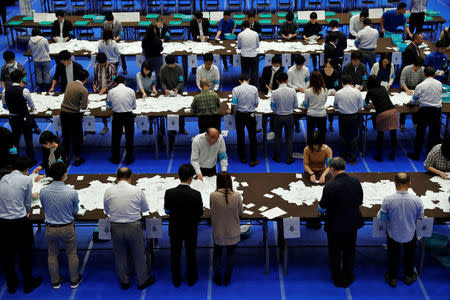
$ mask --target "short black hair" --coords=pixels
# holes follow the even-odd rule
[[[212,61],[210,62],[214,61],[214,57],[212,53],[206,53],[203,57],[203,61],[205,62],[208,61]]]
[[[195,175],[195,170],[192,164],[183,164],[179,167],[178,172],[179,179],[183,182],[185,182]]]
[[[436,46],[435,47],[437,48],[446,47],[446,42],[444,40],[440,40],[436,42]]]
[[[380,81],[379,83],[378,79],[376,75],[371,75],[368,77],[367,84],[367,88],[370,89],[380,87]]]
[[[67,171],[67,167],[65,163],[63,162],[58,161],[58,162],[53,163],[50,167],[47,175],[52,178],[53,178],[54,181],[60,181],[62,180],[64,175]]]
[[[34,27],[32,30],[32,36],[36,36],[41,35],[41,31],[38,27]]]
[[[84,70],[82,70],[75,76],[75,80],[83,81],[87,79],[88,79],[89,75],[89,72],[88,71],[83,69]]]
[[[111,12],[107,12],[105,15],[105,20],[108,21],[112,21],[114,20],[114,16]]]
[[[400,172],[402,173],[397,173],[395,176],[395,182],[398,184],[405,185],[411,182],[409,174],[405,172]]]
[[[7,50],[9,51],[5,51],[3,55],[3,59],[6,61],[10,61],[15,59],[15,55],[13,51]]]
[[[223,12],[223,16],[231,16],[231,11],[230,10],[226,10]]]
[[[68,50],[63,50],[59,52],[59,59],[62,60],[67,60],[71,59],[72,55],[71,54]]]
[[[239,81],[244,82],[244,81],[248,81],[250,78],[248,73],[242,73],[239,78]]]
[[[244,20],[242,23],[242,28],[249,28],[250,26],[250,22],[248,20]]]
[[[107,57],[105,53],[103,52],[101,52],[97,54],[96,59],[97,62],[102,64],[107,62]]]
[[[39,138],[39,143],[43,145],[45,144],[54,142],[59,143],[59,139],[58,138],[53,132],[46,130],[42,132]]]
[[[15,160],[13,164],[13,168],[14,170],[18,170],[22,172],[25,171],[31,167],[31,162],[29,158],[24,156],[20,156]]]
[[[345,75],[342,75],[341,80],[342,84],[345,85],[351,84],[353,83],[351,75],[347,74],[343,74]]]
[[[369,17],[369,12],[367,8],[364,8],[361,10],[360,17],[364,17],[367,18]]]
[[[312,150],[314,145],[319,145],[319,149],[321,148],[324,143],[324,138],[322,134],[318,131],[314,131],[313,135],[308,144],[309,149]]]
[[[126,81],[125,77],[121,76],[118,76],[114,79],[114,83],[118,84],[125,83]]]
[[[339,38],[338,33],[333,31],[328,34],[327,34],[326,38],[326,42],[334,42],[338,40]]]
[[[420,39],[418,38],[422,35],[423,36],[421,32],[417,32],[413,34],[412,39],[413,41],[417,39]]]
[[[414,61],[413,65],[416,66],[424,66],[424,60],[421,56],[417,56],[414,60]]]
[[[332,20],[329,22],[329,26],[332,28],[336,28],[340,25],[339,24],[337,20]]]
[[[337,171],[345,170],[346,168],[346,162],[343,158],[339,157],[335,157],[330,160],[330,166],[334,168]]]
[[[406,9],[407,7],[406,3],[401,2],[401,3],[398,4],[397,9],[397,10],[402,9]]]
[[[351,53],[351,60],[361,60],[362,55],[361,51],[357,50],[359,51],[355,51]]]
[[[315,19],[316,21],[318,17],[316,12],[312,12],[310,15],[310,19]]]
[[[430,66],[426,66],[424,70],[424,75],[428,77],[430,77],[434,76],[436,72],[434,68],[435,67]]]
[[[10,73],[10,78],[13,83],[19,83],[21,82],[23,78],[23,72],[17,69],[15,70],[14,71]]]
[[[203,12],[198,10],[198,11],[195,12],[194,15],[196,19],[202,19],[203,17]]]
[[[254,17],[256,16],[255,12],[251,10],[252,11],[248,11],[247,13],[247,17],[249,18]]]
[[[282,59],[280,55],[274,55],[272,58],[271,62],[272,64],[277,63],[281,64],[282,63]]]
[[[55,16],[58,17],[64,17],[65,15],[65,11],[63,10],[56,10],[55,12]]]
[[[175,56],[169,54],[169,55],[166,56],[165,60],[166,64],[172,64],[176,62],[176,60]]]
[[[305,61],[305,59],[303,55],[297,55],[294,59],[295,64],[298,65],[304,65]]]
[[[153,75],[151,74],[153,70],[152,65],[149,61],[144,61],[141,66],[141,72],[140,70],[142,77],[148,77],[146,76],[151,77]],[[144,68],[150,71],[150,72],[147,76],[145,75],[144,70]]]
[[[288,75],[284,72],[280,73],[279,73],[276,78],[276,80],[280,81],[279,82],[279,83],[283,83],[287,81],[288,79]]]
[[[441,152],[445,159],[450,160],[450,138],[446,138],[442,143],[441,148]]]
[[[363,20],[363,25],[371,25],[372,23],[370,19],[371,18],[367,18]]]
[[[118,169],[116,173],[117,180],[125,179],[129,179],[130,178],[132,174],[132,170],[130,168],[126,167],[122,167]]]
[[[293,21],[294,17],[294,16],[293,12],[289,11],[286,15],[286,20],[289,21]]]

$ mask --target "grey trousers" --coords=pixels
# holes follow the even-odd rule
[[[134,267],[136,271],[136,277],[139,285],[144,284],[148,278],[148,270],[145,251],[145,240],[140,220],[132,223],[111,223],[111,235],[113,243],[113,250],[115,261],[115,267],[121,283],[128,284],[129,280],[130,269],[128,264],[130,255],[134,263]]]

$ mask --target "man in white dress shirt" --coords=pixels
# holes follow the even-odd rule
[[[365,65],[367,62],[369,65],[370,70],[376,61],[376,53],[375,51],[377,47],[377,43],[379,36],[378,30],[371,28],[371,21],[368,17],[363,21],[364,27],[361,31],[359,31],[356,37],[355,44],[361,51],[363,55],[361,61]]]
[[[358,32],[363,29],[363,20],[369,17],[368,9],[364,7],[359,15],[355,15],[350,18],[349,27],[349,38],[356,38]]]
[[[297,92],[304,93],[309,83],[310,77],[310,70],[305,65],[305,59],[303,55],[297,55],[294,60],[295,64],[289,68],[287,72],[288,78],[288,87],[293,88]],[[300,132],[300,128],[299,117],[295,117],[294,127],[296,132]]]
[[[241,63],[242,73],[249,74],[250,78],[250,84],[256,86],[258,82],[259,72],[259,62],[257,54],[257,50],[259,47],[259,37],[257,32],[250,29],[250,22],[246,19],[242,24],[242,32],[238,34],[237,41],[237,46],[241,51]]]
[[[204,64],[200,66],[197,70],[196,75],[196,83],[199,90],[202,90],[200,84],[201,79],[204,78],[208,79],[208,80],[210,84],[210,90],[212,90],[216,91],[219,89],[220,85],[220,73],[218,67],[215,65],[213,63],[214,58],[212,53],[206,53],[203,58]]]

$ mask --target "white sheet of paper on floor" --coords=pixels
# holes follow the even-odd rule
[[[349,53],[344,53],[343,64],[344,65],[350,62],[351,60],[351,54]]]
[[[199,66],[198,65],[197,55],[188,55],[188,61],[189,65],[191,68],[195,68]]]
[[[401,52],[393,52],[392,55],[392,64],[396,65],[400,65],[401,63],[401,61],[402,57]]]
[[[147,218],[145,219],[146,223],[146,227],[147,233],[150,238],[161,238],[163,237],[162,226],[162,219],[160,218]]]
[[[291,54],[282,54],[282,66],[284,67],[288,67],[288,69],[291,65]]]
[[[241,185],[244,187],[248,187],[248,183],[246,182],[241,182]]]
[[[224,115],[223,118],[223,122],[224,120],[226,130],[236,130],[235,119],[234,115]]]
[[[179,129],[179,115],[167,115],[167,130],[170,131],[178,131]]]
[[[233,56],[233,67],[240,67],[241,65],[241,55],[237,54],[236,54],[234,55]]]
[[[40,208],[35,208],[37,209],[33,209],[32,212],[33,215],[39,215],[41,210]]]
[[[84,116],[83,119],[84,127],[84,131],[90,131],[95,132],[96,128],[95,117],[93,116]]]
[[[272,54],[266,54],[265,57],[265,66],[269,66],[271,65],[271,61],[274,55]]]
[[[296,217],[291,217],[289,218],[283,218],[283,220],[284,238],[300,238],[300,218]]]
[[[82,181],[84,178],[84,176],[77,176],[77,181]]]
[[[261,213],[262,215],[268,219],[273,219],[281,216],[285,214],[286,214],[286,212],[278,207],[275,207],[273,208]]]
[[[58,115],[56,115],[52,117],[53,123],[53,128],[55,132],[58,132],[62,130],[61,127],[60,116]]]
[[[140,69],[142,65],[145,61],[145,56],[143,55],[136,55],[136,65],[138,69]]]
[[[386,237],[387,227],[386,222],[384,221],[380,218],[374,217],[373,220],[372,233],[372,237],[377,238],[381,238]]]
[[[148,125],[149,127],[148,121],[148,117],[146,116],[136,116],[135,119],[135,121],[137,128],[139,131],[148,130]]]
[[[213,64],[219,67],[220,65],[220,55],[216,54],[214,54],[213,57]]]
[[[269,208],[265,206],[263,206],[258,209],[258,210],[262,212],[263,212]]]
[[[109,219],[99,219],[98,221],[98,225],[99,239],[102,240],[111,240],[111,224]]]
[[[107,179],[107,181],[113,182],[117,179],[115,177],[111,176],[110,175]]]
[[[432,235],[433,228],[434,218],[424,218],[420,220],[417,220],[416,225],[416,232],[418,239],[422,238],[423,237],[431,237]]]
[[[84,216],[84,215],[86,211],[87,210],[83,208],[79,208],[77,214],[75,215],[80,216]]]
[[[243,214],[252,215],[254,212],[248,210],[244,210],[243,213]]]
[[[270,194],[266,193],[265,195],[264,193],[264,197],[269,198],[273,198],[274,196]]]

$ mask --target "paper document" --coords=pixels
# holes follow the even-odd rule
[[[283,215],[287,213],[286,212],[278,207],[276,207],[261,213],[262,215],[268,219],[273,219]]]

